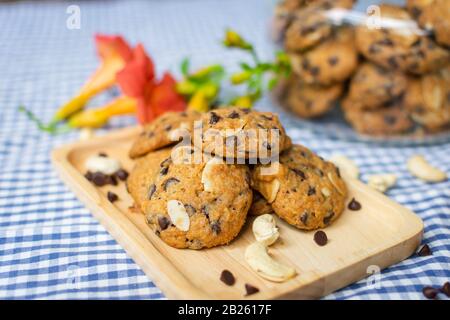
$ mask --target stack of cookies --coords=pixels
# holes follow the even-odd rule
[[[356,29],[356,45],[360,53],[367,61],[360,65],[350,82],[348,93],[341,103],[347,121],[359,132],[367,134],[380,135],[398,134],[408,132],[419,126],[429,131],[438,131],[447,128],[450,123],[450,51],[445,48],[447,38],[443,35],[433,37],[424,35],[407,29],[371,29],[364,25],[359,25]],[[383,4],[380,8],[381,17],[402,20],[412,20],[411,14],[405,9],[398,6]],[[415,12],[414,16],[419,17],[419,25],[424,26],[420,21],[420,11],[412,3],[423,3],[428,2],[430,6],[441,5],[443,12],[447,11],[447,18],[444,14],[440,20],[448,22],[450,9],[450,1],[414,1],[407,1],[410,13]],[[435,24],[441,26],[438,19],[434,19]],[[427,29],[434,30],[431,23]],[[450,28],[447,28],[447,36],[450,32]],[[424,8],[423,14],[428,13]],[[441,37],[443,41],[437,42]],[[440,26],[436,30],[441,30]]]
[[[276,38],[283,43],[285,49],[291,59],[293,74],[283,85],[281,92],[281,102],[294,113],[304,118],[311,118],[320,116],[332,109],[345,88],[345,81],[351,76],[358,64],[358,56],[354,39],[354,32],[352,28],[342,27],[334,27],[323,14],[326,10],[337,8],[351,9],[355,0],[339,0],[335,1],[329,0],[287,0],[280,3],[276,8],[275,19]]]
[[[303,146],[292,144],[277,116],[269,112],[260,112],[230,107],[217,109],[203,114],[193,112],[167,113],[148,124],[134,143],[129,153],[130,157],[135,160],[135,166],[127,181],[127,189],[134,200],[136,209],[142,211],[150,228],[165,242],[172,247],[198,249],[227,244],[238,235],[246,220],[248,214],[256,215],[274,213],[291,225],[304,230],[310,230],[326,227],[343,213],[347,190],[338,170],[333,164],[324,160]]]
[[[275,15],[278,38],[283,40],[286,51],[291,54],[294,74],[280,92],[280,101],[295,113],[304,118],[320,116],[332,108],[338,98],[343,95],[341,105],[345,118],[354,129],[361,133],[375,135],[392,135],[410,132],[418,127],[433,132],[449,129],[450,124],[450,0],[406,0],[406,8],[385,4],[379,5],[381,18],[385,18],[408,21],[415,19],[424,32],[420,32],[402,27],[396,28],[374,28],[364,24],[349,29],[341,28],[332,28],[323,15],[324,11],[335,7],[350,8],[353,1],[300,1],[287,0],[278,5]],[[311,24],[314,16],[319,16],[316,20],[316,24]],[[341,38],[340,47],[335,43]],[[341,61],[340,66],[334,61]],[[351,77],[347,84],[344,82]]]

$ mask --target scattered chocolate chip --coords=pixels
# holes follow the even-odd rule
[[[339,60],[340,59],[336,56],[331,56],[328,60],[329,65],[333,66],[337,64]]]
[[[245,295],[247,296],[252,295],[259,292],[260,290],[256,287],[247,283],[245,285],[246,294]]]
[[[321,230],[315,232],[314,236],[314,240],[319,246],[323,246],[327,244],[327,236],[325,232]]]
[[[211,125],[213,125],[220,121],[221,117],[216,114],[215,112],[211,112],[211,115],[209,123]]]
[[[164,191],[167,191],[168,188],[175,184],[181,182],[176,178],[170,177],[172,178],[169,178],[164,182],[162,186],[163,186]]]
[[[356,202],[355,198],[352,198],[348,205],[348,207],[350,210],[357,211],[361,209],[361,205],[357,200]]]
[[[149,137],[147,138],[152,138],[154,136],[154,132],[149,132],[147,136]]]
[[[112,203],[118,200],[118,198],[117,194],[114,193],[110,191],[107,192],[107,197],[110,202]]]
[[[378,44],[388,46],[393,46],[393,44],[392,40],[391,40],[387,38],[383,39],[377,42]]]
[[[432,255],[432,252],[430,248],[427,244],[425,244],[418,250],[417,254],[420,256],[427,256]]]
[[[153,195],[156,190],[156,186],[157,185],[154,184],[150,185],[148,190],[147,199],[149,200],[151,199]]]
[[[418,7],[414,6],[411,9],[411,13],[414,18],[416,19],[421,15],[421,11]]]
[[[450,297],[450,282],[448,282],[444,283],[444,284],[440,290],[443,293],[448,297]]]
[[[163,176],[167,174],[169,169],[168,167],[163,167],[160,171],[160,175]]]
[[[92,181],[95,185],[100,187],[106,185],[108,181],[107,180],[107,176],[100,172],[94,172],[92,176]]]
[[[106,153],[102,152],[101,152],[97,155],[100,157],[108,157],[108,155]]]
[[[221,274],[220,279],[222,282],[229,286],[233,286],[235,283],[235,278],[233,274],[228,270],[223,270]]]
[[[201,211],[206,217],[209,221],[209,209],[207,205],[203,205],[205,206],[202,206]]]
[[[122,181],[123,181],[127,180],[128,176],[129,175],[127,171],[123,169],[119,169],[115,174],[117,177],[118,178]]]
[[[435,299],[438,293],[438,290],[430,286],[427,286],[422,289],[422,291],[423,295],[427,298],[430,299]]]
[[[159,216],[158,219],[158,223],[160,227],[161,230],[163,230],[167,229],[170,224],[170,222],[168,218],[164,216]]]
[[[293,168],[295,169],[290,169],[303,180],[306,179],[306,176],[303,171]]]
[[[368,49],[370,54],[375,54],[379,52],[380,50],[380,48],[375,44],[371,44]]]
[[[164,129],[165,131],[169,131],[173,128],[172,127],[171,125],[167,125]]]
[[[93,177],[93,173],[91,171],[87,171],[85,175],[84,176],[88,181],[92,181]]]
[[[220,222],[218,221],[214,221],[216,222],[211,223],[211,228],[214,234],[217,235],[221,232]]]
[[[240,117],[239,113],[235,111],[231,112],[228,116],[228,118],[232,119],[236,119]]]
[[[115,186],[118,184],[117,179],[114,175],[109,175],[111,176],[107,176],[107,183],[108,183]]]
[[[331,220],[334,216],[334,212],[329,212],[327,216],[325,218],[324,216],[323,222],[326,226],[327,225],[331,222]]]
[[[388,59],[388,63],[391,67],[396,68],[398,67],[398,65],[395,59],[395,57],[389,57]]]
[[[240,108],[240,111],[246,114],[250,113],[250,109],[246,108]]]
[[[316,194],[316,190],[315,187],[311,186],[309,186],[307,194],[309,196]]]

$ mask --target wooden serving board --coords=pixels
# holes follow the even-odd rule
[[[116,186],[96,187],[83,177],[85,172],[84,163],[89,156],[103,152],[120,160],[124,169],[131,170],[134,162],[127,156],[130,145],[140,130],[136,128],[128,128],[90,140],[78,142],[58,148],[52,152],[52,161],[61,177],[93,214],[168,298],[181,299],[271,299],[279,298],[302,299],[318,298],[368,276],[368,266],[375,265],[382,269],[400,261],[411,255],[420,243],[424,224],[415,214],[357,180],[345,178],[350,194],[348,201],[354,196],[362,205],[361,211],[346,210],[338,220],[325,230],[329,240],[327,246],[319,247],[313,240],[313,232],[300,231],[277,219],[281,237],[268,251],[277,260],[295,267],[298,275],[285,283],[275,283],[260,278],[244,261],[245,248],[255,240],[251,231],[252,216],[248,218],[247,222],[240,234],[230,245],[203,250],[176,249],[168,246],[154,234],[146,224],[143,215],[130,209],[132,202],[123,182]],[[218,279],[223,269],[229,269],[237,279],[235,286],[227,286]],[[260,292],[245,298],[245,282],[258,287]],[[106,193],[110,190],[118,194],[120,200],[112,204],[106,199]]]

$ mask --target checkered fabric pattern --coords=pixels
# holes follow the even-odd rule
[[[131,43],[142,42],[157,62],[158,72],[167,69],[175,72],[182,57],[191,56],[194,65],[220,62],[231,68],[241,57],[238,53],[223,50],[219,43],[225,26],[232,26],[253,41],[264,58],[272,55],[273,48],[267,38],[267,24],[270,13],[270,0],[195,0],[191,1],[176,0],[172,1],[113,1],[109,2],[83,1],[75,2],[81,8],[81,29],[71,30],[66,27],[67,7],[74,2],[15,2],[0,5],[0,278],[0,299],[164,299],[163,294],[57,177],[50,163],[51,149],[79,137],[76,132],[54,137],[41,132],[16,109],[23,104],[44,119],[50,119],[56,108],[73,94],[97,65],[93,44],[93,33],[98,32],[123,34]],[[406,170],[405,163],[409,156],[416,153],[424,154],[430,162],[450,173],[450,143],[428,146],[402,148],[334,140],[302,128],[285,118],[288,132],[294,141],[301,142],[325,157],[335,153],[345,154],[356,161],[362,172],[363,181],[371,174],[393,172],[400,176],[396,187],[388,192],[388,196],[414,211],[423,219],[425,226],[424,242],[430,245],[434,255],[423,257],[414,256],[381,272],[379,287],[372,287],[364,280],[329,295],[326,299],[421,299],[423,285],[439,286],[450,279],[450,181],[430,185],[413,178]],[[133,124],[135,119],[122,117],[113,121],[105,131]],[[115,92],[107,92],[92,103],[98,105],[108,100]],[[260,103],[270,110],[270,102]]]

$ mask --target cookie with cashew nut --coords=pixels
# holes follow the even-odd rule
[[[200,118],[200,114],[195,111],[186,111],[184,112],[168,112],[162,115],[144,127],[143,130],[132,146],[129,152],[130,158],[138,158],[150,152],[176,143],[185,135],[190,133],[194,122]]]
[[[330,162],[324,160],[305,147],[298,145],[293,145],[290,149],[280,154],[279,163],[274,163],[270,165],[257,165],[252,170],[252,187],[260,192],[270,204],[276,214],[290,224],[300,229],[311,230],[326,227],[341,215],[345,207],[345,200],[347,196],[347,187],[340,175],[338,168]]]
[[[178,248],[202,249],[227,244],[237,236],[245,222],[248,211],[252,201],[252,193],[249,182],[249,170],[246,165],[226,164],[220,159],[207,159],[201,163],[179,163],[170,157],[160,162],[158,171],[155,176],[153,185],[149,187],[154,191],[147,200],[143,202],[142,207],[148,224],[161,239],[169,245]]]

